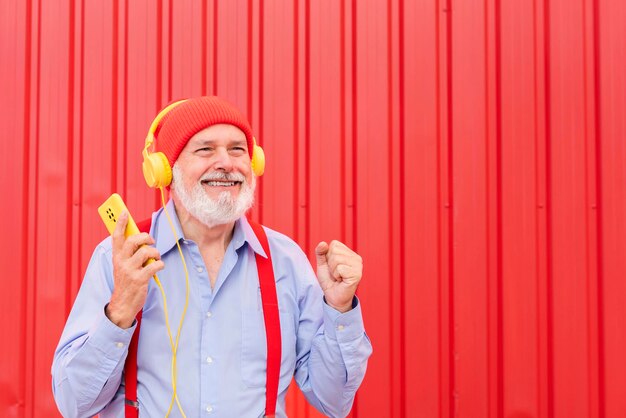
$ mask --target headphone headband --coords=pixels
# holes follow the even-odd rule
[[[187,101],[189,99],[184,99],[172,103],[167,106],[160,111],[154,119],[150,126],[148,133],[146,137],[144,151],[146,151],[153,144],[155,139],[154,135],[161,121],[165,115],[175,107]]]
[[[155,143],[155,134],[159,126],[161,121],[172,109],[190,99],[184,99],[172,103],[161,110],[154,119],[151,124],[145,140],[145,145],[142,153],[144,162],[142,168],[147,184],[151,187],[163,187],[168,186],[171,182],[172,173],[170,164],[166,155],[162,152],[157,152],[151,153],[148,149]],[[251,165],[254,175],[258,177],[263,174],[265,165],[265,158],[262,148],[257,145],[254,137],[252,137],[252,144],[250,152],[251,156]],[[249,126],[246,120],[247,131],[247,135],[251,135]]]

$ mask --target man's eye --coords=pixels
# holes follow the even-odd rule
[[[212,148],[208,147],[204,147],[196,150],[198,151],[196,152],[207,152],[212,151]]]

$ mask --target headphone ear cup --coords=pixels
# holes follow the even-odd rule
[[[263,175],[265,167],[265,155],[263,149],[259,146],[255,144],[253,150],[253,154],[251,162],[252,171],[257,178]]]
[[[161,152],[157,152],[155,153],[150,153],[144,158],[142,166],[144,177],[148,186],[153,188],[166,187],[171,183],[172,177],[172,171],[166,156]]]

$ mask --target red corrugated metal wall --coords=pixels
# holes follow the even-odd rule
[[[150,120],[170,99],[216,93],[236,102],[247,114],[268,157],[267,173],[261,181],[255,217],[295,238],[310,255],[318,239],[340,238],[364,255],[366,273],[360,289],[366,324],[376,350],[353,410],[353,417],[453,417],[562,418],[626,416],[626,250],[626,3],[621,0],[390,0],[386,1],[286,0],[159,1],[141,0],[1,0],[0,5],[0,113],[3,204],[1,208],[3,289],[0,295],[1,322],[5,343],[0,350],[0,415],[10,417],[57,416],[48,375],[53,351],[94,245],[106,235],[95,209],[113,190],[122,193],[135,216],[144,217],[159,203],[142,182],[140,150]],[[287,407],[292,417],[317,417],[294,390]]]

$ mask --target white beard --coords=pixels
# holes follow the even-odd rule
[[[246,180],[245,176],[240,173],[227,173],[216,171],[203,175],[190,191],[186,188],[182,171],[175,162],[172,172],[173,177],[172,188],[187,211],[205,225],[210,228],[219,225],[227,224],[235,221],[245,214],[247,210],[251,208],[254,202],[254,193],[256,185],[256,178],[253,174],[250,185]],[[238,181],[242,182],[239,197],[232,197],[229,191],[221,192],[215,200],[210,197],[205,190],[202,181],[215,180]]]

